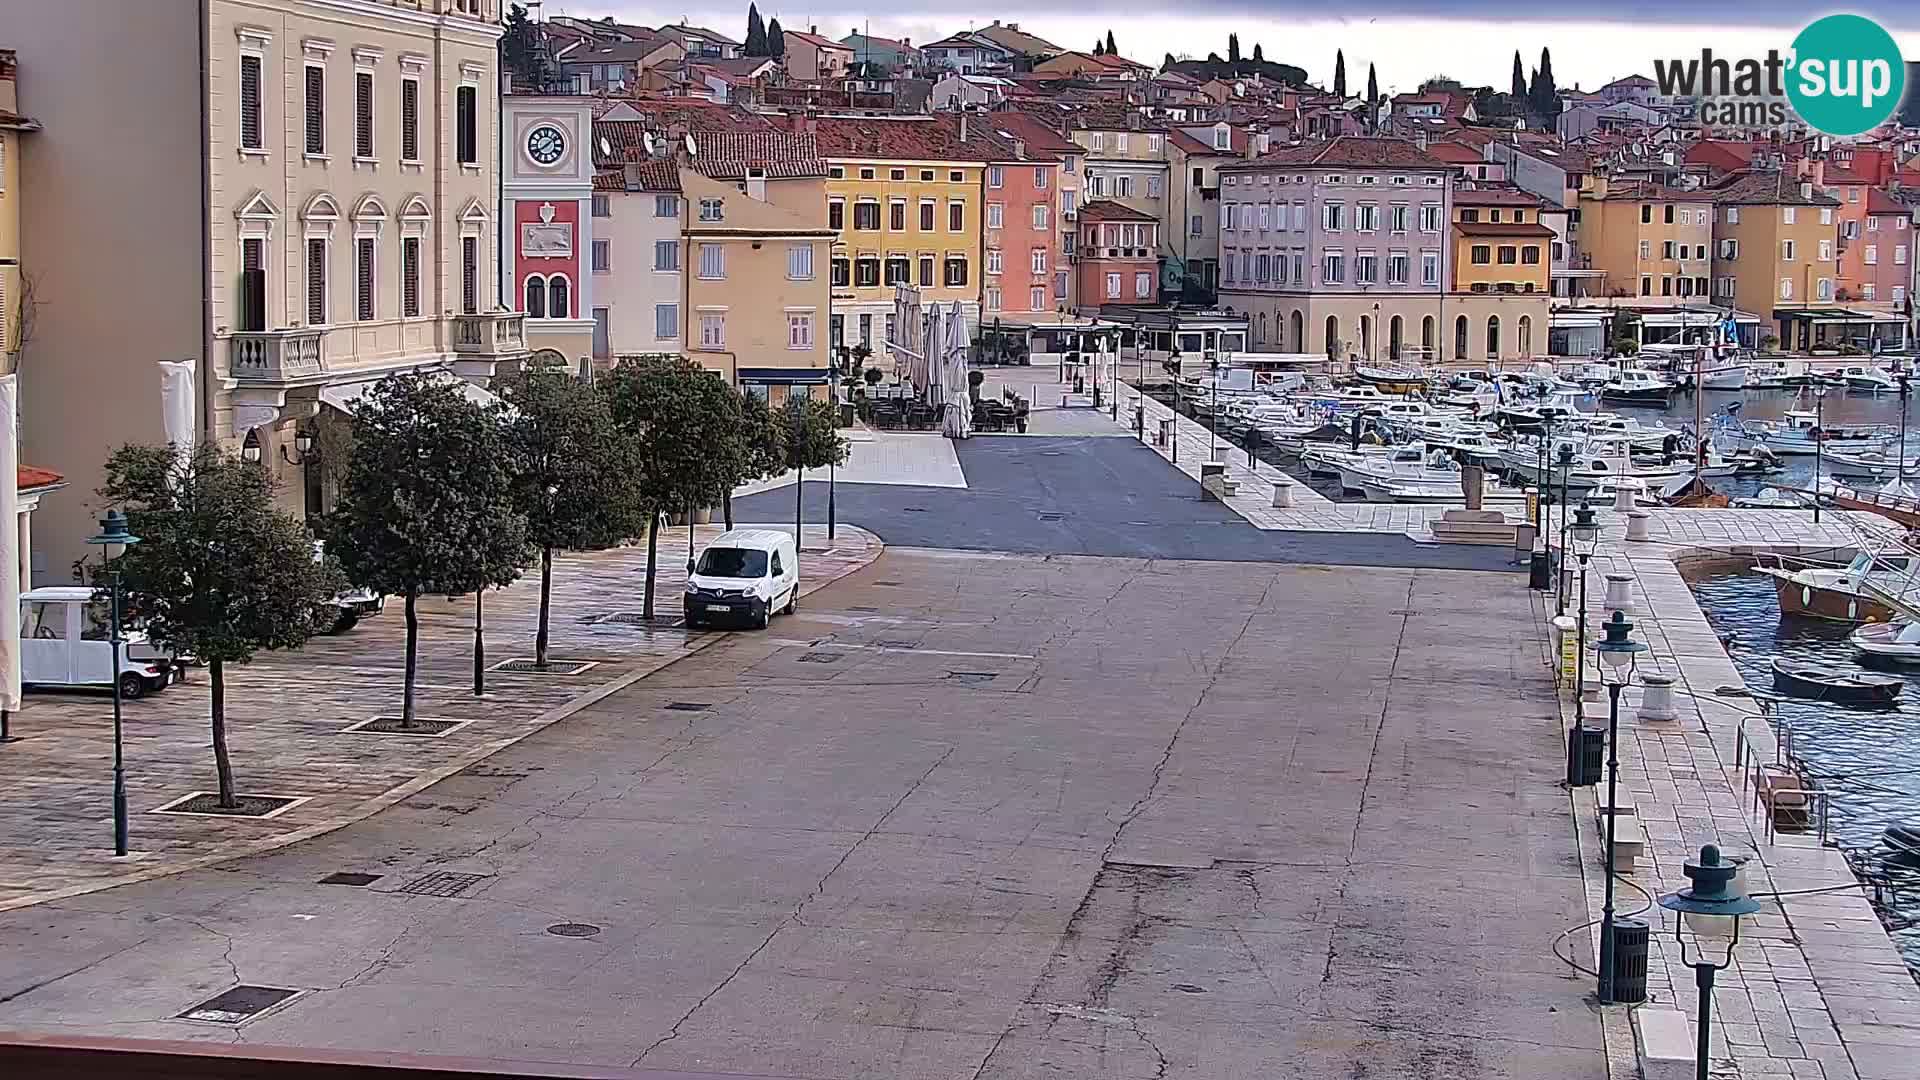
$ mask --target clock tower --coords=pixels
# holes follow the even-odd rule
[[[512,247],[502,261],[503,291],[513,308],[526,313],[527,344],[533,351],[555,350],[571,367],[592,352],[595,301],[590,260],[594,219],[591,214],[593,154],[588,142],[591,136],[592,99],[557,95],[510,95],[502,99],[501,145],[503,218],[509,223],[505,242]]]

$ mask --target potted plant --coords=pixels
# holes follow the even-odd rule
[[[866,382],[869,387],[875,386],[880,383],[883,377],[883,372],[877,367],[870,367],[865,369],[864,376]]]

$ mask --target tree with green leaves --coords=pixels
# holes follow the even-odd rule
[[[743,393],[739,404],[741,432],[745,461],[741,482],[779,477],[786,469],[786,441],[776,424],[776,417],[765,398],[752,394]],[[723,499],[725,525],[730,529],[734,526],[730,488]]]
[[[1265,63],[1262,47],[1260,43],[1256,42],[1253,48],[1251,58],[1255,64]]]
[[[1558,113],[1557,102],[1558,96],[1551,65],[1550,51],[1543,46],[1539,68],[1534,71],[1527,97],[1528,103],[1534,113],[1551,120]]]
[[[1375,66],[1370,62],[1368,71],[1367,88],[1367,115],[1369,130],[1376,131],[1378,127],[1380,102]]]
[[[643,618],[653,618],[657,560],[658,520],[663,513],[687,511],[720,500],[740,479],[725,479],[744,473],[747,454],[740,446],[746,438],[735,393],[713,373],[675,354],[623,358],[601,385],[616,427],[629,439],[634,497],[649,525],[647,566],[643,600]],[[715,460],[731,463],[730,468],[716,468]]]
[[[766,29],[767,57],[780,62],[784,57],[784,31],[777,17],[773,17],[768,23]]]
[[[512,75],[517,83],[542,91],[546,90],[553,80],[542,43],[540,26],[529,18],[525,7],[515,2],[509,8],[504,32],[499,42],[499,54],[501,66]]]
[[[1104,55],[1118,55],[1118,51],[1114,39],[1113,33],[1110,28],[1107,32],[1104,43]]]
[[[1237,64],[1241,59],[1241,53],[1237,33],[1229,33],[1228,48],[1227,58],[1229,62]]]
[[[743,53],[749,57],[760,57],[768,55],[768,39],[767,32],[756,5],[750,3]]]
[[[796,546],[800,543],[801,512],[805,469],[843,464],[851,447],[837,429],[837,410],[832,402],[814,400],[810,397],[796,394],[790,396],[774,417],[775,426],[784,441],[785,466],[796,471]]]
[[[318,558],[315,544],[302,522],[276,505],[276,486],[265,468],[206,443],[188,456],[171,447],[128,445],[107,459],[101,499],[125,509],[129,528],[142,542],[127,547],[114,562],[128,595],[128,614],[138,616],[155,646],[205,661],[209,678],[211,731],[221,810],[239,809],[227,742],[226,665],[245,663],[261,650],[299,647],[318,628],[314,615],[344,583],[335,566]]]
[[[1163,61],[1162,72],[1170,71],[1176,63],[1174,55],[1170,52],[1166,53]]]
[[[1096,38],[1096,43],[1092,51],[1094,56],[1104,55],[1104,43],[1098,38]]]
[[[1516,48],[1513,58],[1510,95],[1517,99],[1527,97],[1528,87],[1525,71],[1520,52]]]
[[[527,521],[514,499],[513,460],[506,445],[500,406],[473,403],[444,374],[415,371],[386,376],[357,400],[353,413],[354,455],[328,526],[333,547],[351,580],[404,601],[406,627],[405,674],[401,727],[414,727],[418,640],[417,600],[425,594],[459,595],[511,583],[528,560]]]
[[[1343,51],[1336,49],[1336,62],[1334,71],[1333,92],[1335,96],[1344,100],[1346,96],[1346,72]]]
[[[626,479],[630,474],[629,443],[619,435],[604,397],[560,364],[531,363],[502,381],[498,390],[508,409],[503,422],[504,446],[512,461],[513,503],[527,522],[527,540],[539,553],[540,599],[534,650],[536,666],[544,671],[548,662],[553,553],[557,550],[588,550],[608,547],[640,534],[647,524]]]

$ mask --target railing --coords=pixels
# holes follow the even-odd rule
[[[308,379],[325,373],[323,341],[326,330],[316,328],[293,328],[276,330],[234,332],[230,338],[230,373],[236,380],[254,383],[284,383]]]
[[[453,348],[456,353],[491,355],[514,354],[526,351],[525,326],[525,314],[520,312],[497,311],[480,314],[461,314],[453,316]]]

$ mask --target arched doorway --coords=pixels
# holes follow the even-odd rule
[[[1436,328],[1435,319],[1431,314],[1422,318],[1422,351],[1423,359],[1430,361],[1436,360],[1435,350],[1436,346]]]
[[[1359,340],[1358,355],[1360,359],[1371,361],[1373,354],[1373,320],[1371,316],[1362,314],[1359,318]]]
[[[1290,313],[1290,337],[1294,350],[1303,353],[1308,351],[1304,328],[1304,319],[1302,313],[1296,309]]]
[[[1497,360],[1500,356],[1500,321],[1498,316],[1489,316],[1487,322],[1487,358]]]
[[[1524,359],[1532,356],[1531,329],[1531,317],[1523,315],[1518,319],[1518,349],[1520,354]]]
[[[1390,318],[1388,353],[1390,360],[1398,361],[1402,358],[1403,340],[1403,317],[1397,314]]]
[[[1465,315],[1461,315],[1456,318],[1454,333],[1454,359],[1463,359],[1467,357],[1468,351],[1468,319]]]
[[[1341,343],[1339,339],[1339,326],[1337,316],[1329,315],[1326,319],[1324,344],[1329,360],[1334,361],[1341,359]]]
[[[1258,322],[1256,334],[1257,341],[1263,345],[1267,344],[1269,340],[1268,335],[1268,323],[1269,317],[1268,313],[1262,312],[1258,317]]]

